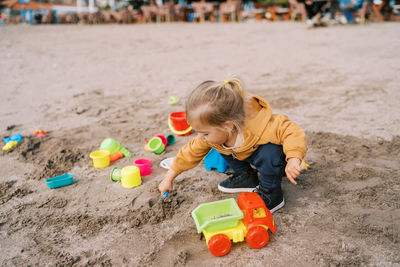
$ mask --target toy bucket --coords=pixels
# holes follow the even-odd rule
[[[127,166],[121,169],[121,186],[125,188],[130,188],[135,187],[141,185],[142,181],[141,180],[140,171],[138,167],[134,166],[130,165],[132,166]]]
[[[175,136],[171,134],[170,134],[166,136],[167,141],[167,145],[173,145],[175,142]]]
[[[140,171],[140,175],[143,176],[151,174],[151,164],[152,160],[148,158],[141,158],[134,161],[134,164],[138,167]]]
[[[162,141],[165,147],[166,147],[168,143],[167,138],[163,135],[159,134],[161,135],[157,135],[154,137],[159,137]]]
[[[111,182],[112,181],[120,181],[121,179],[121,170],[116,167],[115,167],[111,170],[110,175]]]
[[[161,154],[165,149],[165,147],[160,137],[155,137],[151,139],[148,144],[149,149],[156,154]]]
[[[118,151],[120,147],[120,145],[115,139],[111,138],[107,138],[103,140],[100,146],[100,150],[107,150],[109,151],[111,155]]]
[[[110,162],[109,155],[110,157],[110,152],[107,150],[99,150],[92,152],[90,155],[90,157],[93,161],[93,166],[96,168],[104,168],[108,166],[109,166]]]
[[[175,134],[181,136],[186,135],[186,136],[191,134],[192,130],[191,126],[187,123],[186,118],[186,112],[184,111],[180,111],[178,112],[174,112],[170,114],[169,119],[168,121],[170,130]]]

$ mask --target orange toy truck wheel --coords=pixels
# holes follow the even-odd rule
[[[224,234],[216,234],[210,238],[209,243],[208,241],[209,251],[215,256],[223,256],[227,254],[230,250],[231,246],[231,242],[229,238]]]
[[[267,244],[269,240],[269,236],[268,232],[264,227],[260,226],[256,226],[249,229],[249,230],[246,236],[246,241],[250,247],[255,248],[253,249],[258,249],[263,247]]]

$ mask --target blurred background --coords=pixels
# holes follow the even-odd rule
[[[203,0],[199,1],[185,0],[0,0],[0,7],[1,13],[0,24],[20,23],[39,24],[74,24],[127,23],[176,22],[201,22],[208,21],[212,22],[245,21],[249,22],[254,21],[296,21],[305,22],[308,27],[328,26],[334,24],[348,24],[359,23],[363,24],[367,22],[399,21],[400,0],[258,0],[254,1],[248,0]]]

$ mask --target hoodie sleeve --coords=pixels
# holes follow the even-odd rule
[[[179,174],[184,171],[188,170],[197,166],[200,162],[207,154],[211,148],[208,144],[199,137],[194,137],[191,141],[181,148],[177,155],[174,159],[173,163],[171,167],[175,172]]]
[[[275,134],[269,133],[276,138],[275,142],[283,146],[283,150],[286,156],[286,161],[290,158],[297,158],[301,160],[305,157],[307,149],[305,133],[298,125],[293,122],[289,120],[287,116],[280,114],[273,114],[268,126],[268,131],[273,131]]]

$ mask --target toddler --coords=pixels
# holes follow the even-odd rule
[[[206,81],[202,83],[190,93],[185,105],[187,120],[198,135],[180,149],[164,179],[159,185],[159,189],[162,194],[173,189],[173,181],[179,174],[196,166],[204,158],[211,148],[215,148],[225,159],[234,172],[229,178],[221,182],[218,186],[219,191],[230,193],[255,191],[264,201],[269,210],[273,213],[284,206],[284,200],[281,188],[282,176],[286,176],[292,183],[296,184],[295,180],[301,173],[301,162],[305,155],[307,149],[304,131],[284,115],[280,114],[273,114],[267,101],[257,96],[246,93],[242,81],[236,77],[220,82]]]

